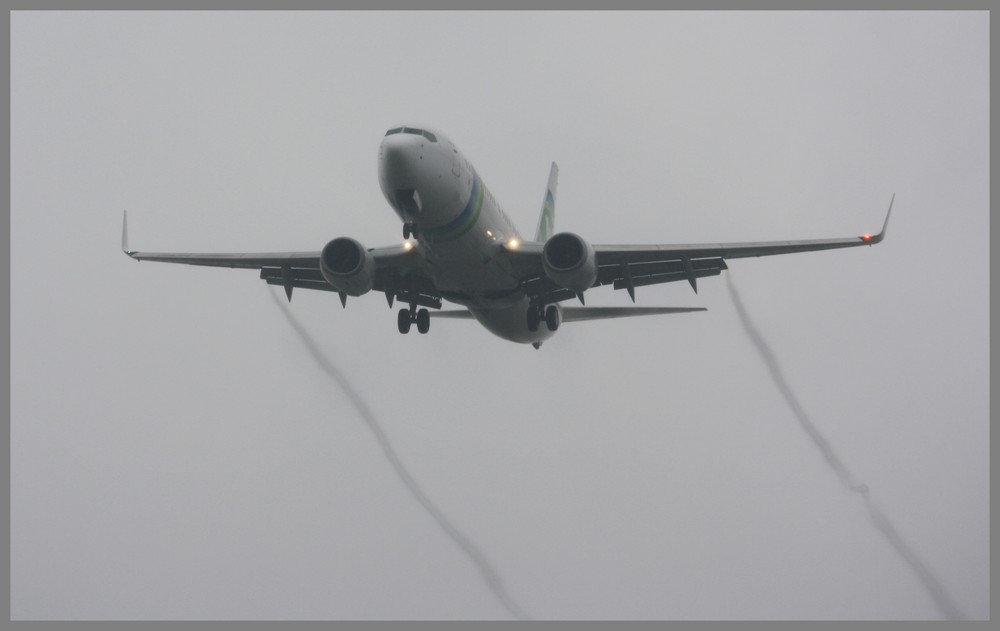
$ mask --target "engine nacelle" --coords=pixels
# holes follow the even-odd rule
[[[597,276],[597,267],[594,249],[587,241],[575,234],[564,232],[555,235],[548,239],[543,248],[542,261],[544,270],[548,278],[560,286],[578,292],[582,292],[591,287]]]
[[[331,240],[322,250],[320,256],[320,271],[325,280],[339,291],[351,296],[360,296],[370,291],[374,286],[376,266],[372,254],[368,251],[356,240],[346,237],[341,237]]]

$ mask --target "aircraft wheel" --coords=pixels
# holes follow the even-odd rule
[[[527,316],[527,327],[529,331],[536,332],[538,329],[540,319],[538,309],[536,306],[532,305],[528,307]]]
[[[404,223],[403,226],[403,235],[404,239],[409,239],[411,234],[411,227],[409,223]]]
[[[410,314],[408,309],[401,309],[398,313],[397,323],[399,332],[402,334],[406,334],[410,331],[411,323]]]
[[[425,334],[429,331],[430,321],[428,309],[421,309],[417,312],[416,319],[417,329],[420,334]]]
[[[545,311],[545,320],[548,330],[555,332],[558,328],[560,323],[559,311],[555,305],[549,305]]]

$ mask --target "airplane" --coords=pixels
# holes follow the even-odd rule
[[[697,279],[717,275],[728,268],[725,260],[879,244],[884,239],[894,199],[893,194],[881,232],[857,237],[812,240],[665,245],[595,245],[570,231],[553,234],[558,166],[552,163],[534,239],[526,242],[471,163],[443,133],[428,128],[402,125],[387,130],[378,151],[378,179],[383,195],[403,223],[403,244],[369,249],[348,236],[333,238],[319,251],[274,253],[197,254],[140,252],[128,248],[127,213],[123,216],[122,249],[132,259],[209,266],[257,269],[265,283],[283,287],[289,302],[294,288],[336,291],[344,308],[348,299],[374,291],[383,293],[391,309],[395,300],[407,306],[398,311],[397,329],[405,335],[414,323],[419,333],[428,333],[431,317],[473,319],[502,339],[539,347],[559,329],[561,323],[632,316],[705,311],[697,307],[586,307],[583,292],[606,284],[626,291],[634,304],[636,287],[686,280],[697,294]],[[443,300],[458,304],[465,309],[442,310]],[[576,298],[583,306],[563,306],[562,302]]]

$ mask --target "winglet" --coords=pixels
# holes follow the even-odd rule
[[[882,241],[886,235],[887,227],[891,213],[895,195],[893,193],[881,232],[875,235],[866,234],[860,237],[862,241],[870,245],[878,243]]]
[[[129,256],[132,257],[133,253],[128,247],[127,219],[127,210],[123,212],[122,242],[122,251]]]

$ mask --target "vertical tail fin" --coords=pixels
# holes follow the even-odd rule
[[[535,242],[544,242],[551,236],[554,231],[554,223],[555,201],[558,176],[558,166],[554,161],[551,166],[550,174],[548,180],[546,191],[535,237]]]

